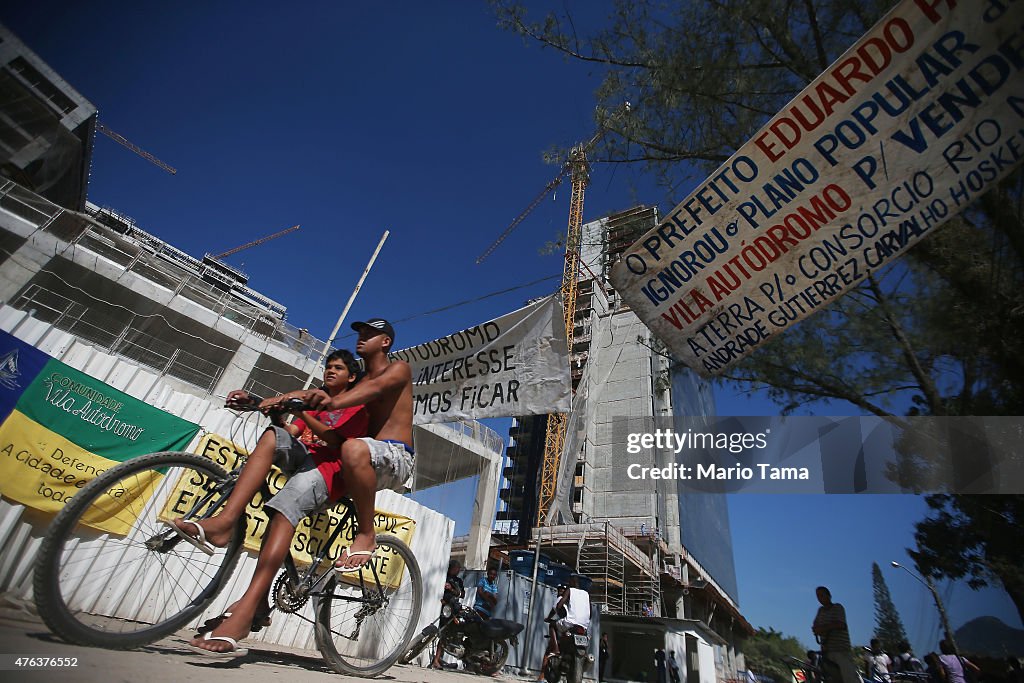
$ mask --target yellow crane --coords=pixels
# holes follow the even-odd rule
[[[565,256],[561,289],[563,300],[567,341],[570,354],[574,343],[574,324],[580,265],[580,247],[584,199],[585,191],[590,179],[590,169],[587,154],[607,132],[607,125],[603,125],[590,140],[573,148],[559,173],[542,191],[524,211],[519,214],[498,238],[477,260],[478,265],[489,256],[545,197],[558,186],[567,175],[571,178],[571,194]],[[542,524],[554,499],[560,458],[564,447],[568,415],[564,413],[553,413],[548,416],[540,483],[538,494],[538,525]],[[621,111],[613,115],[609,121],[613,121],[630,108],[627,102]]]
[[[584,196],[590,177],[590,169],[586,153],[600,137],[600,133],[586,144],[575,147],[570,153],[568,163],[571,179],[571,196],[561,291],[563,299],[567,344],[570,355],[574,344],[574,324],[580,264],[580,249]],[[549,508],[554,501],[560,457],[564,448],[567,418],[567,413],[553,413],[548,416],[540,484],[538,495],[538,525],[543,524]]]

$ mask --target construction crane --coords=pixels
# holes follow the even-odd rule
[[[123,136],[116,132],[110,129],[101,122],[97,120],[96,125],[97,130],[116,142],[171,174],[175,175],[177,170],[128,140]]]
[[[571,150],[567,164],[571,178],[571,195],[561,293],[563,298],[567,343],[570,354],[574,343],[574,324],[580,265],[580,249],[584,196],[590,177],[590,169],[586,153],[601,137],[603,129],[590,141]],[[538,524],[542,524],[554,500],[560,459],[564,446],[568,415],[564,413],[553,413],[548,416],[538,501]]]
[[[503,232],[476,260],[476,264],[480,264],[493,253],[496,249],[534,209],[541,203],[544,198],[558,187],[567,175],[571,175],[574,165],[574,155],[578,152],[583,155],[583,163],[586,163],[586,155],[603,136],[607,129],[603,127],[587,142],[574,148],[558,174],[519,215],[518,214]],[[570,219],[571,215],[572,207],[570,207]]]
[[[514,230],[541,202],[545,197],[558,187],[564,178],[570,172],[570,166],[567,162],[562,168],[558,175],[550,182],[546,186],[527,208],[522,211],[510,224],[505,230],[476,260],[477,265],[483,262]]]
[[[567,342],[570,353],[574,342],[574,324],[580,265],[580,248],[584,199],[585,191],[590,179],[590,166],[586,156],[604,136],[612,123],[618,120],[630,110],[630,104],[626,102],[598,130],[590,140],[573,148],[559,173],[541,192],[526,209],[519,214],[505,230],[476,260],[477,265],[488,257],[567,175],[571,178],[571,195],[564,267],[561,287]],[[538,501],[538,524],[542,524],[554,500],[560,458],[564,447],[568,415],[564,413],[553,413],[548,416]]]
[[[270,235],[258,239],[236,247],[220,254],[213,255],[212,258],[220,260],[251,247],[257,246],[264,243],[300,229],[300,225],[294,225],[294,226]]]

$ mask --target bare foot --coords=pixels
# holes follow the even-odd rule
[[[181,518],[175,518],[172,522],[181,532],[193,538],[197,537],[196,525],[202,527],[207,542],[214,547],[221,548],[226,546],[231,537],[235,522],[227,520],[221,520],[219,515],[208,519],[198,520],[185,520]]]
[[[213,637],[228,637],[237,641],[247,636],[252,622],[252,615],[244,614],[237,610],[232,616],[224,619],[209,635]],[[207,639],[203,636],[198,636],[190,641],[191,646],[205,650],[220,653],[227,652],[233,649],[230,643],[222,640]]]
[[[376,550],[376,537],[375,533],[364,534],[360,533],[353,540],[351,546],[345,549],[335,565],[336,568],[344,570],[353,569],[357,569],[365,565],[370,561],[372,552]]]
[[[240,608],[240,601],[236,601],[227,607],[224,613],[206,620],[197,630],[197,638],[198,638],[217,629],[231,616]],[[271,608],[265,600],[256,610],[251,623],[250,632],[257,632],[271,625],[272,621],[270,616]]]

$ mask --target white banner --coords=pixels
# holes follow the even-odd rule
[[[424,344],[395,352],[393,357],[407,361],[412,367],[414,402],[414,424],[446,422],[467,418],[503,417],[568,412],[571,401],[571,386],[567,343],[561,299],[553,295],[535,303],[496,319]]]
[[[628,304],[675,355],[704,376],[718,374],[790,325],[814,313],[899,256],[1007,175],[1024,156],[1024,1],[904,0],[792,101],[655,228],[639,239],[613,268],[610,279]]]

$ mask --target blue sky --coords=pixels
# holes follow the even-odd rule
[[[90,200],[136,218],[140,226],[195,256],[220,252],[298,223],[302,230],[227,259],[250,274],[250,286],[288,306],[288,321],[323,338],[328,334],[385,228],[392,232],[348,319],[380,315],[397,322],[398,346],[413,345],[500,315],[556,288],[562,265],[558,256],[541,256],[538,249],[564,233],[568,209],[567,186],[550,198],[480,267],[473,261],[558,171],[540,158],[550,146],[568,146],[592,136],[597,67],[561,58],[500,29],[484,3],[311,3],[295,8],[276,3],[56,3],[42,1],[6,7],[0,19],[98,108],[105,124],[178,169],[174,177],[98,135],[90,182]],[[847,609],[855,641],[866,641],[873,626],[870,562],[881,564],[910,635],[919,649],[934,647],[937,619],[924,587],[887,566],[912,544],[912,524],[924,514],[922,500],[903,496],[740,496],[729,501],[742,610],[754,625],[773,626],[810,644],[809,624],[816,608],[813,586],[826,583]],[[637,167],[596,164],[585,200],[586,221],[642,202],[670,209],[682,196],[666,197]],[[949,594],[955,624],[989,612],[1021,628],[1007,597],[996,590],[976,595],[961,585]],[[761,397],[718,392],[720,414],[777,414],[778,408]],[[418,497],[457,519],[459,533],[466,531],[471,499],[446,491]],[[570,2],[583,30],[606,12],[609,3]],[[544,282],[429,316],[424,312],[544,278]],[[849,412],[840,405],[820,408],[820,414]],[[500,433],[507,433],[507,420],[490,421]],[[472,481],[455,488],[455,493],[470,493]]]

